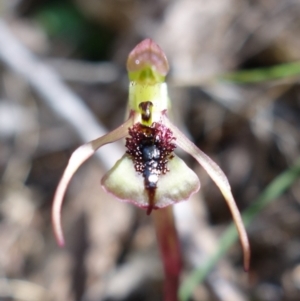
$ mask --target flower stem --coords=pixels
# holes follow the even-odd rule
[[[180,246],[176,229],[175,224],[172,206],[169,206],[163,209],[155,210],[152,212],[156,233],[157,239],[161,254],[165,273],[164,296],[164,301],[177,301],[178,299],[179,278],[182,267],[182,264],[180,250]]]

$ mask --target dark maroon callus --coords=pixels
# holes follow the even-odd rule
[[[174,141],[175,139],[170,129],[159,123],[153,123],[150,128],[139,123],[129,129],[129,133],[130,137],[126,138],[127,155],[128,153],[133,160],[136,171],[142,174],[145,179],[145,189],[155,188],[160,174],[164,174],[168,171],[167,164],[169,160],[173,158],[173,152],[176,147]]]
[[[142,69],[151,67],[154,71],[158,72],[161,76],[166,76],[169,70],[169,67],[167,59],[164,53],[160,47],[154,42],[150,39],[145,39],[134,48],[130,53],[127,62],[127,71],[132,72],[141,71]]]
[[[174,142],[175,138],[173,135],[172,131],[160,123],[153,123],[150,127],[138,123],[128,129],[130,137],[126,138],[127,154],[131,156],[135,168],[137,172],[143,174],[145,188],[148,194],[149,199],[147,210],[147,214],[150,214],[152,210],[156,208],[154,201],[155,193],[157,186],[159,175],[167,173],[169,171],[167,165],[168,161],[172,159],[175,146]]]

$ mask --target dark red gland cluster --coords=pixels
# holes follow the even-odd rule
[[[145,188],[148,190],[156,190],[159,175],[164,174],[168,172],[167,162],[173,158],[173,152],[175,148],[175,138],[173,135],[172,131],[160,123],[155,122],[150,127],[138,123],[128,129],[130,137],[126,138],[127,155],[130,155],[134,163],[136,171],[142,174],[145,180]]]

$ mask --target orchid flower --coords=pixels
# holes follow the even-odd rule
[[[57,242],[61,247],[65,244],[61,224],[61,208],[65,193],[70,181],[77,169],[103,145],[125,138],[127,151],[106,174],[102,179],[101,184],[105,191],[114,195],[117,199],[131,203],[146,210],[148,214],[157,210],[188,199],[200,189],[200,183],[198,177],[174,152],[175,148],[179,147],[196,159],[199,164],[203,167],[219,188],[228,205],[237,228],[244,255],[244,267],[247,271],[249,267],[250,255],[249,243],[242,219],[232,194],[229,182],[220,167],[183,134],[168,118],[170,103],[165,78],[169,69],[167,58],[159,46],[150,39],[146,39],[136,46],[129,55],[127,62],[127,68],[130,82],[129,86],[128,117],[124,123],[114,130],[103,136],[81,146],[74,151],[60,181],[55,194],[52,212],[52,221]]]

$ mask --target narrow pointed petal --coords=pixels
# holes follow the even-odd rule
[[[221,191],[229,207],[231,212],[239,234],[240,241],[242,246],[244,257],[244,268],[246,271],[249,269],[250,261],[250,248],[247,234],[239,211],[236,205],[234,198],[232,194],[230,185],[227,178],[223,172],[217,164],[210,158],[204,153],[193,143],[175,126],[169,121],[167,117],[164,117],[165,124],[173,133],[176,138],[176,145],[181,148],[195,158],[198,162],[206,171],[219,188]]]
[[[67,188],[74,174],[81,165],[96,152],[97,149],[106,144],[116,141],[125,137],[128,135],[128,129],[133,123],[133,115],[128,120],[116,129],[109,133],[103,136],[81,146],[74,151],[70,159],[56,190],[53,203],[52,210],[52,223],[56,239],[59,246],[64,246],[64,239],[61,224],[61,209],[63,201],[64,196]]]

